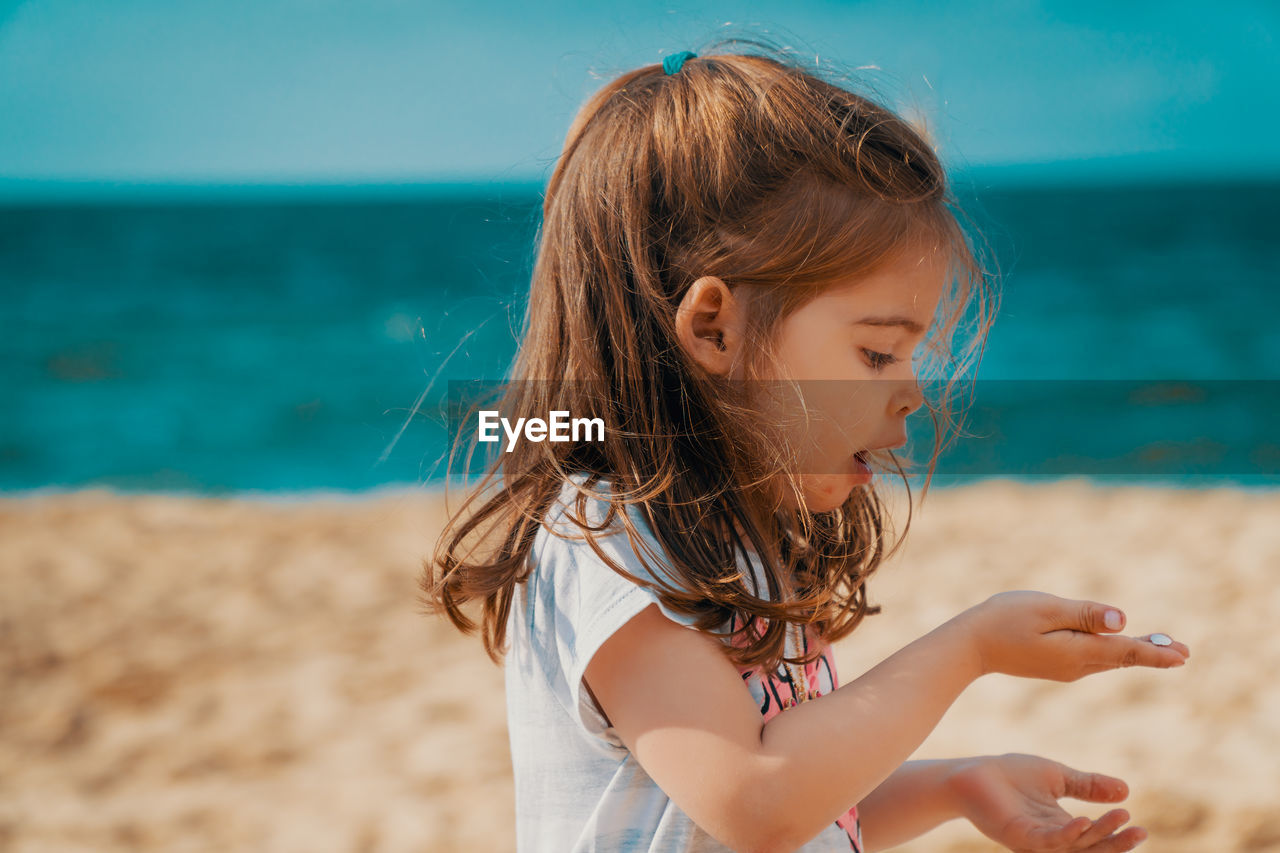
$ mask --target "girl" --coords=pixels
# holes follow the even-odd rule
[[[841,685],[829,649],[870,614],[866,582],[891,553],[873,471],[886,471],[905,439],[905,417],[926,402],[917,381],[929,353],[956,376],[990,329],[992,295],[958,220],[942,166],[919,132],[893,112],[754,42],[753,53],[678,54],[622,75],[596,94],[575,118],[546,192],[524,333],[499,408],[512,421],[563,412],[603,422],[603,435],[503,441],[497,460],[446,529],[422,582],[428,607],[470,634],[478,626],[463,607],[479,599],[485,649],[504,665],[520,851],[872,851],[890,848],[958,816],[1010,850],[1121,852],[1146,837],[1119,808],[1098,819],[1071,818],[1056,799],[1123,800],[1125,782],[1024,754],[906,762],[966,686],[986,672],[1063,681],[1122,666],[1176,667],[1190,654],[1186,646],[1119,636],[1124,616],[1100,604],[1027,591],[1001,593],[952,618],[852,682]],[[978,332],[966,348],[953,335],[970,307],[978,308]],[[948,420],[946,395],[929,409],[936,423]]]

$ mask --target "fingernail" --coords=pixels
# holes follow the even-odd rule
[[[1123,623],[1123,618],[1120,612],[1116,610],[1107,610],[1104,617],[1104,622],[1107,628],[1114,630],[1120,629]]]

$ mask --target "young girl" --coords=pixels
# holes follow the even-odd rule
[[[1183,643],[1120,636],[1124,616],[1101,604],[1027,591],[1000,593],[955,617],[843,686],[829,649],[868,616],[867,579],[901,542],[886,548],[886,515],[872,474],[896,464],[908,414],[923,406],[921,351],[938,356],[953,375],[986,334],[992,314],[985,275],[955,217],[943,168],[924,138],[900,116],[784,56],[762,49],[753,53],[677,54],[620,76],[592,98],[575,119],[547,190],[524,333],[499,409],[511,423],[563,413],[603,424],[551,441],[545,430],[504,437],[488,474],[452,519],[422,582],[427,605],[470,634],[478,625],[462,608],[479,599],[485,649],[504,665],[520,851],[868,851],[888,849],[957,816],[1012,850],[1128,851],[1146,837],[1122,809],[1074,819],[1056,803],[1061,796],[1107,803],[1127,797],[1125,782],[1024,754],[906,762],[966,686],[986,672],[1064,681],[1122,666],[1177,667],[1190,653]],[[976,305],[980,323],[968,350],[952,343],[963,313]]]

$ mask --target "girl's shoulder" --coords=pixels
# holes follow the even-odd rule
[[[608,543],[608,549],[638,549],[647,555],[658,546],[658,538],[638,505],[615,500],[614,483],[610,477],[574,471],[562,482],[558,492],[542,516],[538,537],[543,545],[553,540],[570,543],[581,543],[586,547],[588,537],[599,546]]]
[[[659,537],[636,504],[612,504],[613,482],[608,478],[575,471],[563,483],[557,496],[545,513],[535,541],[534,553],[541,562],[572,562],[579,572],[606,564],[599,558],[603,555],[636,576],[650,580],[657,578],[666,585],[684,586],[680,579],[681,573],[673,568]],[[751,552],[738,555],[739,566],[749,571],[748,585],[759,595],[769,588],[758,556]],[[631,525],[624,525],[622,514],[629,519]]]
[[[579,515],[579,507],[585,520],[593,526],[598,526],[607,514],[612,494],[612,482],[608,478],[596,477],[581,471],[572,471],[560,483],[559,491],[546,511],[543,520],[544,526],[560,526]]]
[[[641,513],[632,506],[615,505],[612,500],[613,485],[611,480],[581,472],[572,472],[561,484],[558,492],[543,514],[535,542],[535,552],[541,555],[549,551],[579,553],[583,549],[593,552],[589,539],[599,548],[612,556],[623,557],[628,564],[633,561],[637,545],[629,534],[621,516],[624,512],[632,522],[631,526],[643,541],[642,550],[647,549],[655,540]]]

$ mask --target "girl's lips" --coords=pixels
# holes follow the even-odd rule
[[[869,479],[873,477],[873,472],[865,460],[864,452],[856,453],[853,458],[855,475],[859,475]]]

